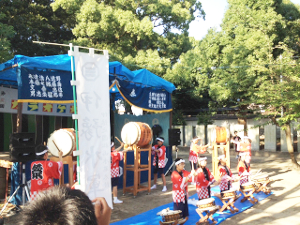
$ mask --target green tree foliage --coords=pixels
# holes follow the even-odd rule
[[[14,34],[7,39],[11,44],[11,51],[12,55],[19,54],[30,56],[41,55],[51,55],[66,52],[66,50],[59,47],[43,45],[33,44],[32,41],[40,41],[62,43],[72,39],[73,36],[70,27],[74,26],[73,20],[65,16],[65,12],[61,9],[54,12],[53,11],[50,5],[54,0],[0,0],[0,11],[5,15],[0,18],[0,22],[6,25],[14,28]]]
[[[207,108],[215,103],[214,102],[209,95],[210,85],[213,74],[214,65],[218,65],[220,60],[220,52],[222,48],[221,43],[221,34],[211,29],[204,39],[200,41],[194,41],[192,49],[181,55],[178,62],[170,69],[168,69],[164,78],[172,82],[176,85],[177,89],[173,95],[177,98],[173,102],[176,108],[188,111],[191,109]]]
[[[14,31],[12,26],[9,26],[0,22],[0,63],[4,62],[11,58],[10,45],[9,37],[10,38],[13,36],[14,32]],[[0,21],[5,15],[2,13],[0,13]]]
[[[180,110],[176,110],[172,115],[172,124],[175,125],[186,125],[186,121],[185,120],[184,115]]]
[[[196,96],[199,90],[208,90],[209,96],[212,100],[209,104],[210,108],[231,107],[240,107],[240,117],[246,118],[246,114],[253,110],[262,118],[269,118],[270,123],[276,124],[285,130],[287,138],[288,149],[294,164],[299,167],[294,157],[290,126],[291,122],[300,118],[299,83],[300,79],[298,62],[299,55],[300,15],[299,8],[287,0],[228,0],[229,6],[221,25],[222,31],[218,32],[210,31],[207,36],[192,49],[180,57],[180,61],[169,71],[165,77],[170,80],[175,81],[180,79],[185,81],[183,85],[193,87]]]
[[[288,149],[294,164],[299,168],[294,155],[294,151],[291,139],[290,123],[300,117],[299,109],[300,105],[300,101],[298,101],[299,85],[292,81],[298,78],[297,68],[294,56],[299,54],[299,49],[295,40],[299,40],[299,23],[300,15],[299,10],[288,1],[274,0],[229,0],[230,7],[225,15],[222,26],[222,30],[226,36],[227,44],[222,51],[222,67],[230,66],[224,70],[220,70],[216,71],[216,79],[214,82],[218,88],[211,89],[215,96],[219,96],[226,90],[227,94],[224,98],[229,100],[240,99],[239,105],[241,109],[249,108],[249,104],[260,104],[261,109],[268,113],[263,113],[262,117],[270,118],[272,123],[276,124],[284,129],[287,137]],[[288,65],[283,68],[282,62]],[[280,60],[282,54],[284,61]],[[283,109],[284,115],[280,114]]]
[[[169,1],[163,0],[117,0],[113,1],[105,0],[57,0],[51,5],[55,11],[61,9],[65,10],[71,18],[75,17],[75,26],[72,31],[75,36],[74,42],[80,45],[94,47],[101,49],[109,49],[111,60],[117,60],[121,61],[131,69],[147,68],[156,74],[162,75],[171,64],[175,63],[181,53],[191,49],[191,42],[187,32],[189,28],[189,24],[197,17],[203,17],[204,13],[201,7],[201,3],[195,0],[173,0]]]

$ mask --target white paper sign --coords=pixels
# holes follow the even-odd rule
[[[97,197],[105,197],[109,206],[112,207],[111,189],[110,142],[110,113],[109,90],[109,61],[108,52],[104,50],[104,55],[94,54],[94,49],[90,49],[89,53],[83,53],[78,51],[78,47],[75,47],[73,54],[75,58],[76,78],[77,83],[76,89],[78,108],[79,144],[80,154],[80,189],[86,193],[91,200]]]

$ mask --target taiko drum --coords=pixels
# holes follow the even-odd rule
[[[63,152],[63,156],[69,155],[71,153],[75,150],[76,150],[76,137],[75,130],[72,128],[62,128],[64,129],[60,129],[53,132],[48,139],[47,144],[48,147],[50,152],[53,154],[51,155],[58,157],[58,149]]]
[[[123,126],[121,133],[121,137],[124,143],[128,145],[132,145],[136,144],[138,146],[144,146],[148,144],[149,144],[152,139],[152,131],[149,125],[145,123],[139,122],[129,122]]]
[[[225,127],[217,127],[215,128],[216,132],[216,143],[226,143],[227,141],[227,132]]]

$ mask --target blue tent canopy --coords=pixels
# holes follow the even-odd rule
[[[164,89],[170,93],[171,93],[176,89],[174,85],[171,83],[156,75],[152,73],[146,69],[141,69],[139,70],[133,71],[133,72],[135,75],[133,79],[132,80],[133,82],[138,83],[145,85],[149,87],[154,87],[162,89]]]
[[[12,83],[7,86],[13,86],[17,89],[17,71],[16,67],[21,66],[33,68],[41,68],[49,70],[54,70],[71,71],[71,62],[70,57],[66,54],[61,55],[32,57],[17,55],[12,59],[0,65],[0,85],[7,85],[7,83],[3,83],[3,81],[9,81]],[[114,73],[119,79],[125,80],[136,83],[142,84],[149,87],[153,87],[167,90],[170,94],[175,90],[175,86],[171,83],[161,78],[147,70],[143,69],[135,71],[131,71],[119,62],[115,61],[116,62],[109,62],[109,70],[110,76],[113,81],[114,77]]]
[[[110,88],[115,87],[113,92],[120,92],[121,96],[132,105],[142,108],[147,111],[163,112],[172,110],[171,98],[170,94],[175,90],[175,86],[171,83],[161,78],[145,69],[135,71],[131,71],[119,62],[109,62],[109,72]],[[58,74],[64,80],[65,86],[70,86],[69,81],[71,77],[69,72],[71,71],[71,59],[69,55],[65,54],[63,55],[44,56],[34,57],[30,57],[21,55],[17,55],[12,59],[0,65],[0,86],[10,87],[19,89],[19,99],[25,98],[24,102],[29,101],[30,92],[27,90],[22,89],[30,86],[29,83],[35,73],[45,77],[56,74]],[[28,93],[26,97],[24,97],[24,92]],[[165,104],[161,105],[162,100]],[[43,101],[41,99],[34,101]]]

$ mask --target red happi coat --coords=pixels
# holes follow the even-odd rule
[[[241,144],[240,142],[240,147],[239,151],[241,152],[245,152],[248,153],[249,156],[251,156],[251,143],[246,143],[242,142]]]
[[[232,181],[226,181],[226,179],[222,179],[227,175],[231,177],[232,177],[232,173],[229,167],[227,166],[226,166],[229,172],[229,175],[228,175],[224,166],[223,165],[219,165],[219,176],[221,179],[219,187],[220,187],[220,191],[224,191],[228,190],[231,188],[232,188]],[[229,188],[229,189],[228,188],[228,182],[230,183]]]
[[[50,187],[54,186],[54,180],[52,179],[59,179],[61,175],[63,167],[63,166],[62,162],[46,161],[36,161],[31,163],[31,188],[30,192],[31,196],[31,200],[34,200],[38,193],[40,191],[48,189]]]
[[[122,159],[123,161],[123,152],[120,152],[114,151],[112,152],[111,153],[111,178],[119,177],[119,163]]]
[[[249,166],[247,171],[246,167],[245,162],[241,160],[240,160],[238,164],[238,175],[240,176],[243,172],[248,171],[246,172],[250,172],[250,168]],[[248,182],[249,181],[248,178],[250,176],[246,175],[248,176],[243,176],[241,180],[240,178],[240,185],[241,185]]]
[[[213,175],[211,173],[208,168],[206,168],[209,176],[209,180],[206,179],[205,176],[204,172],[200,172],[200,167],[197,171],[198,174],[197,175],[195,178],[197,194],[198,194],[198,198],[201,200],[202,199],[209,198],[210,195],[208,187],[209,182],[213,182],[215,180]]]
[[[185,197],[186,195],[188,200],[188,183],[185,183],[183,178],[187,179],[188,179],[188,182],[191,182],[192,180],[189,172],[185,170],[182,171],[182,173],[183,177],[182,177],[176,170],[172,172],[171,179],[173,183],[172,196],[173,194],[173,202],[176,203],[185,203]]]
[[[204,154],[206,150],[206,148],[202,146],[200,146],[192,142],[190,148],[189,161],[194,162],[192,163],[197,163],[198,159],[198,154],[201,153],[199,154]]]
[[[158,145],[154,145],[152,148],[152,155],[154,155],[153,162],[153,166],[156,166],[156,158],[158,154],[158,168],[164,168],[165,166],[165,161],[166,149],[164,145],[163,145],[158,148]],[[153,150],[159,150],[159,153],[155,154],[157,153]]]

